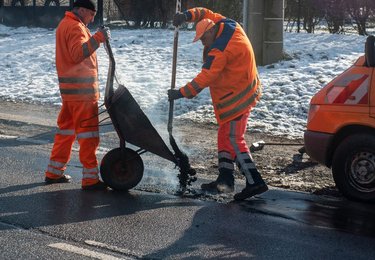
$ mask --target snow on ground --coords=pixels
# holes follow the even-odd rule
[[[252,112],[248,126],[253,130],[275,135],[287,135],[291,137],[302,137],[306,122],[309,101],[313,95],[334,77],[351,65],[364,51],[365,37],[354,35],[335,35],[324,33],[309,34],[284,33],[284,48],[286,59],[278,63],[258,67],[260,76],[264,89],[262,100]],[[113,29],[111,42],[116,62],[116,70],[119,82],[127,87],[151,120],[167,121],[169,104],[166,93],[170,87],[173,45],[173,30],[153,29],[136,30],[120,29]],[[38,28],[12,28],[0,25],[0,98],[4,100],[60,105],[61,101],[58,88],[54,57],[55,47],[54,30]],[[179,38],[177,76],[177,87],[184,85],[198,73],[202,65],[202,44],[192,42],[194,31],[180,31]],[[197,122],[215,122],[209,92],[207,88],[192,100],[183,99],[175,101],[175,116],[192,119]],[[108,66],[108,57],[103,47],[98,50],[100,88],[103,98]]]

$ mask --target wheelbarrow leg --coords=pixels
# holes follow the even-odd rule
[[[121,167],[122,169],[120,170],[124,171],[126,168],[126,143],[124,139],[122,138],[120,138],[120,142],[121,158]]]

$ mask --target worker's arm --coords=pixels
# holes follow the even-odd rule
[[[207,58],[204,64],[203,64],[201,72],[190,82],[180,89],[182,95],[187,98],[193,98],[201,91],[205,88],[211,85],[211,83],[215,81],[220,75],[222,71],[225,67],[227,62],[227,58],[223,52],[217,49],[212,49],[208,54]]]
[[[70,46],[70,53],[72,58],[74,62],[79,63],[83,61],[86,58],[92,55],[99,47],[101,42],[105,42],[106,39],[110,37],[109,29],[103,28],[99,29],[89,40],[86,40],[85,33],[83,32],[81,27],[73,27],[68,35],[68,46]]]
[[[203,19],[207,18],[211,20],[216,23],[226,17],[218,13],[215,13],[208,9],[206,8],[199,7],[195,8],[189,9],[183,12],[176,13],[173,19],[173,25],[175,26],[179,26],[185,22],[198,22]]]

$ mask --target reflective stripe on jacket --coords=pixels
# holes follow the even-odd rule
[[[180,90],[183,95],[188,98],[192,98],[198,94],[204,88],[209,87],[216,117],[219,125],[232,120],[246,112],[258,101],[261,95],[260,82],[257,76],[258,72],[256,66],[255,58],[251,44],[241,26],[236,22],[210,10],[205,8],[195,8],[185,11],[188,21],[197,22],[202,19],[207,18],[213,20],[218,28],[218,32],[215,41],[208,49],[207,57],[203,64],[201,72],[190,82]]]
[[[97,35],[92,36],[89,30],[73,12],[67,11],[64,17],[60,23],[56,31],[56,65],[60,90],[61,95],[63,100],[68,101],[81,101],[98,100],[99,98],[98,79],[98,65],[95,51],[99,46],[99,40],[97,39]]]

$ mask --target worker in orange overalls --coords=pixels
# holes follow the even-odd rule
[[[267,191],[268,188],[257,169],[245,140],[244,135],[251,109],[261,97],[261,86],[258,76],[255,59],[251,43],[240,25],[236,22],[206,8],[193,8],[186,11],[175,14],[173,21],[174,26],[178,26],[186,22],[196,22],[196,35],[193,41],[201,40],[204,47],[203,56],[204,63],[201,72],[190,82],[179,89],[169,89],[168,94],[169,100],[181,98],[192,98],[205,88],[209,86],[215,114],[219,126],[218,133],[218,162],[219,174],[216,180],[201,186],[203,190],[222,193],[234,191],[234,161],[246,179],[246,186],[241,192],[234,195],[234,200],[242,200]]]
[[[96,52],[101,43],[105,42],[110,37],[110,33],[109,29],[104,27],[99,29],[93,36],[87,27],[89,23],[93,22],[96,14],[96,7],[92,0],[76,0],[73,4],[73,9],[66,12],[64,17],[58,26],[56,32],[56,63],[60,92],[62,99],[62,105],[60,113],[57,120],[58,127],[48,167],[45,173],[45,181],[47,184],[58,183],[65,183],[70,181],[71,176],[63,174],[70,159],[72,147],[76,137],[80,146],[79,153],[79,159],[83,166],[82,190],[102,190],[107,189],[107,185],[99,180],[98,162],[96,156],[96,151],[99,144],[98,115],[98,101],[99,97],[98,78],[98,66]]]

